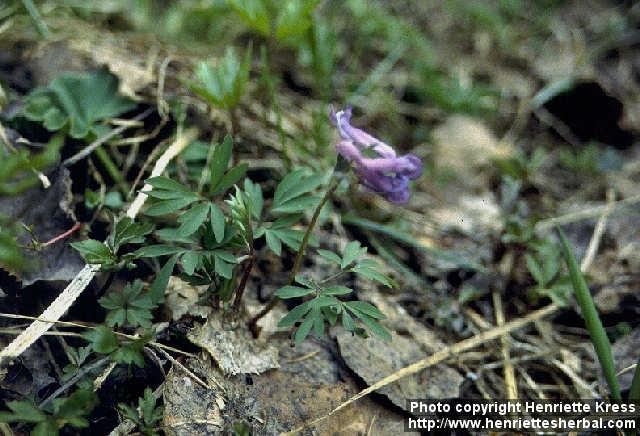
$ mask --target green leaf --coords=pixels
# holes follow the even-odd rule
[[[225,174],[227,168],[231,157],[233,144],[231,135],[226,135],[222,143],[216,146],[210,164],[210,191],[212,192],[222,179]]]
[[[147,328],[151,326],[152,315],[150,310],[156,307],[149,294],[142,294],[143,284],[139,279],[126,285],[122,292],[111,291],[99,300],[100,305],[105,308],[110,310],[106,319],[107,325],[113,327],[118,325],[122,326],[127,325],[134,327],[141,326]]]
[[[341,265],[342,261],[341,257],[335,253],[331,251],[322,249],[318,249],[317,251],[320,256],[329,261],[338,264],[336,265]]]
[[[367,250],[366,247],[362,247],[358,241],[352,241],[347,243],[344,249],[340,266],[343,269],[352,264],[357,259],[365,254]]]
[[[534,279],[540,287],[546,286],[547,282],[543,273],[539,265],[535,259],[531,255],[527,253],[525,256],[525,261],[529,272]]]
[[[215,203],[210,203],[210,212],[211,226],[214,233],[215,239],[218,243],[222,242],[224,238],[225,233],[225,217],[221,209]]]
[[[315,282],[313,279],[306,277],[302,275],[298,274],[295,278],[295,282],[301,284],[306,287],[310,289],[314,289],[315,290],[317,286]]]
[[[112,239],[114,251],[117,252],[120,246],[129,243],[140,243],[144,242],[144,236],[150,233],[153,229],[153,224],[149,223],[135,223],[130,217],[123,217],[116,223]]]
[[[299,169],[293,171],[284,177],[282,181],[277,185],[274,195],[274,206],[276,207],[284,202],[286,197],[288,199],[293,198],[287,195],[288,192],[292,190],[301,183],[307,171],[303,169]]]
[[[299,182],[293,185],[287,184],[286,186],[286,190],[281,191],[276,202],[276,196],[274,199],[276,206],[281,205],[295,198],[312,191],[322,183],[325,177],[324,174],[316,174],[308,177],[294,178]]]
[[[310,314],[306,317],[297,330],[294,337],[296,345],[300,344],[308,335],[315,322],[315,317],[320,316],[319,311],[312,310]]]
[[[233,275],[233,264],[228,262],[228,260],[223,257],[216,254],[215,259],[215,269],[216,273],[225,278],[231,279]]]
[[[282,299],[285,299],[299,297],[311,294],[314,292],[312,289],[304,288],[293,286],[284,286],[276,291],[275,295]]]
[[[382,339],[388,342],[392,340],[391,334],[380,324],[375,320],[363,314],[357,312],[353,313],[369,328],[369,330]]]
[[[162,200],[167,200],[185,198],[191,197],[197,200],[198,196],[194,193],[189,193],[191,192],[186,193],[182,191],[171,191],[156,189],[157,190],[143,191],[143,192],[150,197],[155,199]]]
[[[184,248],[168,245],[160,244],[155,245],[151,245],[143,247],[137,250],[132,255],[137,258],[152,257],[157,257],[165,255],[171,255],[181,253],[187,250]]]
[[[113,353],[111,357],[115,362],[129,365],[134,364],[139,367],[144,367],[144,359],[142,352],[144,345],[148,342],[148,338],[143,338],[124,344]]]
[[[27,118],[33,121],[41,121],[48,130],[57,131],[66,125],[69,125],[69,135],[74,138],[85,138],[88,134],[96,129],[96,122],[109,118],[115,117],[134,108],[135,104],[131,100],[118,96],[118,79],[104,68],[91,75],[62,74],[52,81],[48,87],[37,89],[26,97],[24,113]]]
[[[311,196],[298,197],[283,203],[271,209],[271,213],[295,213],[315,209],[315,208],[320,200],[319,196],[309,195]]]
[[[127,316],[127,311],[122,308],[116,308],[116,309],[109,311],[105,319],[105,323],[109,326],[113,327],[118,325],[122,326],[126,324]]]
[[[265,237],[267,245],[277,256],[281,256],[282,245],[281,240],[273,230],[268,230],[268,228],[265,232]]]
[[[50,419],[43,422],[38,423],[30,433],[31,436],[46,436],[57,435],[60,427],[57,423]]]
[[[287,229],[272,229],[267,231],[280,240],[286,245],[293,250],[296,251],[299,249],[301,242],[304,237],[304,232],[299,230]],[[308,245],[313,245],[312,240]]]
[[[290,215],[278,218],[277,220],[272,223],[270,228],[275,230],[282,229],[289,229],[296,224],[302,219],[303,215],[301,214],[293,214],[295,215]],[[303,233],[305,232],[300,232]]]
[[[323,336],[324,332],[324,318],[322,314],[326,311],[332,310],[329,308],[323,308],[321,309],[313,309],[312,314],[314,318],[314,332],[317,337]]]
[[[341,320],[342,318],[342,325],[345,329],[346,330],[352,332],[355,330],[355,324],[353,319],[347,310],[343,310],[342,313]]]
[[[197,231],[207,218],[210,210],[210,203],[205,202],[199,203],[189,209],[180,216],[178,220],[181,224],[177,231],[179,235],[184,237],[189,236]]]
[[[170,258],[169,258],[165,264],[158,273],[150,286],[149,294],[152,302],[156,304],[161,304],[164,300],[164,294],[175,265],[179,256],[174,255]]]
[[[168,214],[172,213],[189,205],[198,200],[198,199],[190,196],[180,198],[164,200],[154,202],[152,206],[148,208],[145,212],[146,215],[153,216],[159,216]]]
[[[271,19],[267,9],[262,0],[226,0],[231,7],[240,17],[248,27],[266,37],[270,36],[271,32]]]
[[[188,193],[192,192],[185,186],[178,182],[166,177],[162,176],[157,176],[147,179],[145,182],[149,184],[155,188],[155,189],[173,192]]]
[[[277,39],[281,41],[285,41],[305,34],[312,24],[312,18],[311,13],[320,0],[287,0],[282,2],[279,8],[279,14],[276,23],[276,29],[275,34]]]
[[[109,354],[118,348],[118,341],[116,336],[111,329],[105,326],[99,326],[94,329],[89,330],[83,334],[83,337],[90,342],[94,351],[101,354]]]
[[[184,237],[178,234],[178,228],[173,228],[165,227],[167,228],[162,228],[156,231],[155,234],[157,238],[166,241],[176,243],[180,243],[193,244],[196,242],[193,236]]]
[[[244,190],[248,196],[250,200],[251,206],[251,211],[253,216],[256,220],[260,220],[262,213],[264,201],[263,196],[262,189],[260,185],[251,181],[248,177],[244,182]]]
[[[390,288],[393,287],[394,283],[390,278],[379,272],[377,268],[377,264],[373,260],[372,263],[366,262],[370,259],[363,259],[355,266],[349,270],[367,278],[378,282]]]
[[[235,184],[242,178],[244,177],[248,168],[248,164],[244,163],[233,167],[226,173],[215,188],[212,195],[218,195],[224,192],[229,188]]]
[[[46,420],[47,416],[38,408],[30,402],[26,401],[11,401],[6,403],[6,405],[11,411],[11,413],[7,412],[0,412],[0,422],[21,422],[38,423]]]
[[[91,412],[99,403],[97,395],[91,389],[79,389],[66,398],[60,398],[53,400],[53,409],[56,417],[76,428],[85,428],[89,425],[84,416],[89,415]]]
[[[325,295],[334,295],[332,296],[341,295],[345,295],[349,294],[353,292],[353,290],[345,286],[332,286],[326,288],[322,290],[322,294]]]
[[[338,313],[334,307],[326,307],[321,309],[323,315],[325,319],[331,325],[329,326],[333,326],[335,325],[337,321]]]
[[[321,309],[323,307],[336,306],[341,304],[339,300],[332,296],[328,295],[320,295],[309,302],[313,308]]]
[[[345,306],[357,315],[356,312],[361,313],[373,318],[380,319],[384,319],[387,317],[380,312],[377,308],[369,303],[361,301],[349,301],[344,303]]]
[[[197,252],[191,251],[186,251],[181,257],[181,263],[183,268],[188,275],[192,275],[198,266],[200,262],[200,256]]]
[[[224,56],[221,61],[215,68],[204,62],[199,63],[194,71],[197,81],[183,80],[185,84],[193,92],[206,101],[209,104],[227,110],[233,109],[239,102],[244,92],[249,75],[252,57],[252,51],[251,46],[247,47],[242,63],[238,58],[233,47],[228,46]]]
[[[543,293],[549,296],[553,302],[560,307],[569,307],[569,298],[571,294],[571,285],[563,283],[557,283]]]
[[[116,259],[109,248],[103,243],[99,241],[91,239],[79,242],[71,243],[71,246],[78,251],[85,261],[89,264],[93,264],[110,265],[114,263]]]
[[[318,196],[307,195],[321,184],[325,177],[324,175],[318,173],[307,177],[307,171],[303,169],[299,169],[288,174],[278,185],[274,194],[274,199],[271,211],[274,213],[294,213],[303,211],[314,208],[319,200]]]
[[[599,316],[589,289],[576,261],[568,241],[562,230],[557,228],[560,238],[564,258],[568,268],[576,299],[588,330],[602,369],[604,377],[608,384],[612,398],[616,400],[621,400],[621,396],[619,384],[617,379],[612,350],[608,337]]]
[[[284,328],[293,326],[296,322],[302,318],[311,308],[311,302],[309,301],[299,305],[294,308],[283,317],[278,323],[278,327]]]

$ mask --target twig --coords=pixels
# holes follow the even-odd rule
[[[174,158],[196,138],[198,132],[194,129],[190,129],[185,132],[176,138],[176,141],[172,144],[169,147],[158,160],[155,167],[150,176],[151,177],[160,176],[171,160]],[[134,201],[130,206],[126,214],[129,218],[135,218],[148,196],[143,191],[149,191],[153,189],[152,185],[145,184]]]
[[[131,127],[131,124],[123,124],[97,139],[79,152],[65,160],[62,164],[63,166],[68,167],[83,159],[92,153],[95,149],[99,147],[110,139],[118,135]],[[150,108],[133,118],[132,121],[141,121],[153,112],[153,108]]]
[[[52,401],[76,383],[83,377],[87,374],[105,364],[110,358],[109,357],[105,357],[81,368],[75,376],[74,376],[39,404],[40,409],[41,408]]]
[[[202,380],[186,367],[161,348],[158,348],[158,352],[159,351],[172,362],[172,364],[176,365],[199,384],[207,389],[213,389],[211,386]],[[222,385],[221,385],[214,379],[216,386],[224,392],[227,392]]]
[[[93,382],[93,388],[94,392],[98,390],[102,387],[102,385],[106,380],[116,366],[117,366],[118,362],[114,361],[112,361],[109,365]]]
[[[615,192],[610,188],[607,192],[607,204],[598,221],[594,229],[594,232],[590,241],[585,255],[580,266],[580,270],[584,273],[588,271],[597,253],[602,236],[606,228],[606,224],[608,217],[613,209],[613,206],[615,202]]]
[[[0,362],[8,358],[19,356],[43,334],[67,311],[100,269],[100,265],[88,265],[84,267],[43,313],[40,317],[51,321],[45,322],[39,320],[35,321],[19,336],[0,352]],[[182,151],[196,136],[196,130],[190,130],[179,136],[158,160],[152,172],[152,176],[158,176],[162,174],[170,161]],[[135,218],[147,199],[147,194],[140,192],[128,209],[126,215],[131,218]],[[144,185],[144,191],[153,189],[151,185]]]
[[[514,370],[514,368],[511,361],[509,347],[509,337],[505,334],[500,338],[501,342],[501,350],[504,363],[503,371],[506,390],[506,399],[513,400],[518,400],[518,393]],[[493,303],[494,305],[496,322],[497,326],[503,326],[505,322],[504,313],[502,302],[499,292],[497,290],[493,292]]]
[[[250,242],[251,246],[251,252],[249,255],[249,261],[244,268],[242,277],[238,286],[235,292],[233,307],[237,309],[242,299],[243,294],[246,287],[247,282],[255,263],[256,256],[253,247],[253,242]]]
[[[460,353],[476,347],[490,340],[496,339],[515,330],[519,329],[530,323],[556,312],[560,308],[553,303],[531,313],[526,316],[506,323],[502,326],[486,331],[467,339],[446,347],[435,353],[385,377],[342,403],[325,415],[315,419],[302,426],[295,429],[289,432],[283,433],[280,436],[292,435],[296,434],[309,427],[315,425],[363,397],[398,380],[410,375],[415,374],[429,367],[439,364],[447,359]]]
[[[53,244],[69,236],[82,227],[82,223],[78,222],[76,222],[70,229],[61,234],[54,237],[48,241],[43,243],[40,248],[43,248]]]
[[[35,317],[24,315],[0,313],[0,317],[15,319],[27,319],[44,323],[55,324],[88,329],[96,329],[97,327],[76,322],[53,320],[40,317]],[[197,355],[154,341],[150,341],[148,344],[189,357],[195,358]],[[82,337],[82,335],[71,332],[48,332],[47,334],[55,336],[67,336]],[[140,339],[138,336],[130,335],[116,331],[112,332],[118,336],[132,340]],[[18,334],[19,332],[14,333],[11,331],[7,331],[7,334]],[[2,329],[0,331],[4,331],[8,329]]]
[[[606,208],[611,207],[609,214],[614,214],[627,207],[640,203],[640,195],[636,195],[615,202],[610,206],[607,204],[583,209],[579,211],[570,213],[556,217],[546,219],[538,222],[535,227],[536,232],[540,232],[549,230],[558,225],[563,225],[587,219],[595,218],[600,216],[608,209]]]

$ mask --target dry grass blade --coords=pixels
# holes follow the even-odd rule
[[[509,345],[509,339],[506,334],[501,336],[501,351],[504,363],[503,371],[506,389],[506,398],[514,400],[518,398],[518,392],[514,369],[510,356]],[[496,322],[497,326],[503,326],[505,322],[504,312],[502,304],[502,300],[499,292],[495,291],[493,293],[493,299],[496,315]]]
[[[526,316],[509,322],[487,331],[482,332],[470,338],[446,347],[439,351],[427,357],[397,371],[382,379],[342,403],[325,415],[315,419],[302,426],[291,431],[280,434],[283,436],[294,435],[309,427],[315,425],[363,397],[402,378],[419,372],[426,368],[436,365],[451,357],[480,345],[490,340],[496,339],[508,333],[523,327],[532,322],[540,319],[557,311],[559,307],[554,304],[551,304],[533,312]]]
[[[100,269],[100,265],[86,265],[45,311],[39,316],[47,321],[35,321],[6,347],[0,353],[0,364],[6,359],[18,356],[43,335],[46,331],[52,327],[54,322],[60,319],[87,286]],[[177,138],[158,160],[152,172],[151,177],[158,176],[162,174],[171,160],[175,158],[197,135],[196,130],[189,130]],[[127,210],[126,215],[131,218],[135,218],[148,196],[141,191]],[[151,185],[145,185],[143,190],[152,190]]]

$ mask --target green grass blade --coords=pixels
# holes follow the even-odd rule
[[[579,305],[602,369],[605,379],[608,383],[611,395],[616,400],[621,400],[620,388],[617,380],[612,351],[610,343],[598,314],[593,300],[583,275],[580,270],[566,237],[560,228],[557,228],[560,238],[564,257],[569,270],[570,276],[572,282],[577,303]]]
[[[628,400],[640,401],[640,359],[636,366],[631,386],[629,392]]]
[[[486,268],[471,260],[466,259],[459,253],[428,247],[421,243],[415,238],[407,234],[401,232],[387,225],[382,224],[350,214],[344,214],[341,219],[343,224],[347,224],[354,225],[363,229],[372,231],[392,238],[399,242],[423,252],[428,255],[435,257],[450,263],[457,267],[461,267],[480,272],[486,271]]]

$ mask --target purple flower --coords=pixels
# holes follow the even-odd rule
[[[393,148],[374,137],[350,124],[351,114],[351,106],[337,112],[332,109],[330,113],[330,119],[333,125],[337,128],[342,139],[336,146],[337,152],[353,165],[355,171],[361,183],[368,188],[382,196],[390,202],[399,204],[408,202],[409,196],[409,180],[414,180],[420,177],[422,173],[422,162],[419,157],[412,154],[397,156]]]

